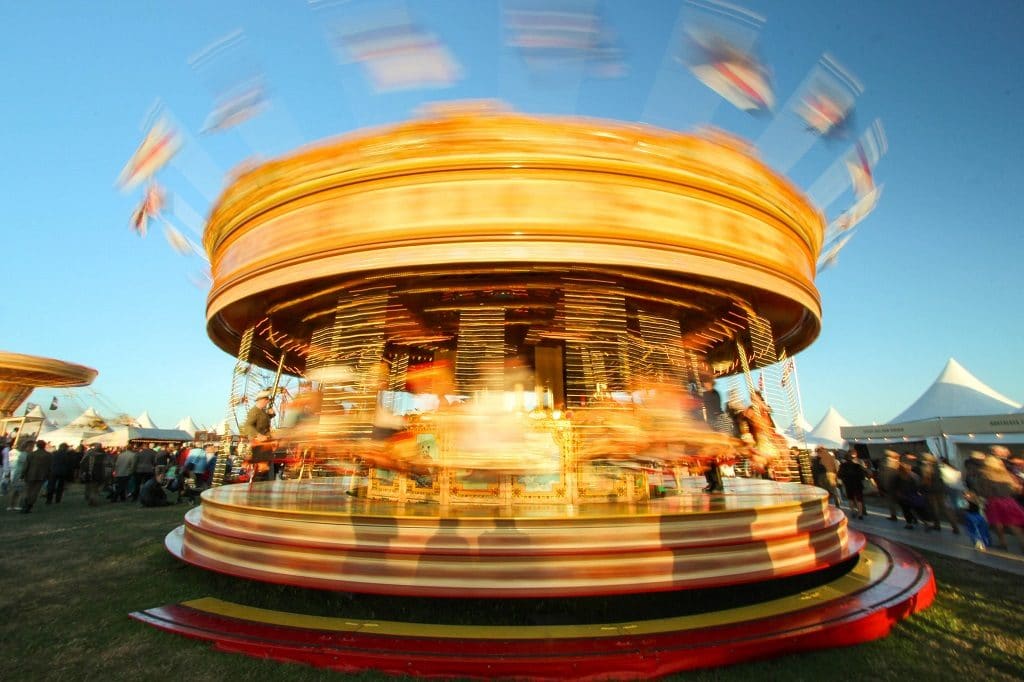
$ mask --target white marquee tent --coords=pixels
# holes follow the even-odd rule
[[[851,442],[866,445],[875,459],[878,450],[897,445],[896,449],[927,450],[950,458],[953,463],[961,462],[969,451],[999,444],[1024,450],[1024,417],[1018,416],[1021,404],[999,393],[982,382],[951,357],[936,379],[915,402],[887,424],[864,426],[846,426],[841,428],[842,437]]]
[[[112,431],[105,419],[91,406],[65,426],[44,433],[44,440],[54,445],[64,442],[72,446],[76,446],[83,440],[87,441],[91,438]]]
[[[186,416],[177,423],[174,428],[184,431],[194,436],[196,432],[200,430],[198,426],[195,423],[191,416]]]
[[[942,371],[928,389],[912,404],[897,416],[889,421],[890,424],[954,416],[979,416],[1013,412],[1022,408],[1021,404],[999,393],[979,380],[954,359],[950,358]]]
[[[158,429],[159,427],[154,423],[149,414],[148,411],[145,411],[134,420],[134,425],[140,428],[147,429]]]
[[[841,433],[841,427],[852,425],[849,421],[838,412],[834,406],[830,406],[824,416],[808,434],[806,439],[808,444],[814,446],[821,445],[830,449],[844,449],[844,439]]]

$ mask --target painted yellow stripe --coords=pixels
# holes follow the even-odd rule
[[[869,542],[861,553],[860,561],[850,572],[832,582],[798,594],[757,604],[709,613],[643,621],[606,624],[521,626],[444,625],[353,619],[307,615],[262,609],[224,601],[210,597],[187,601],[183,605],[206,613],[264,624],[334,632],[360,632],[390,636],[407,636],[466,639],[554,639],[606,637],[674,632],[734,624],[760,618],[775,617],[806,608],[810,601],[832,601],[853,593],[879,580],[889,567],[888,554]]]

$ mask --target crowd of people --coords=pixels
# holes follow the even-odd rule
[[[992,446],[988,452],[973,451],[959,470],[945,458],[939,458],[929,452],[919,453],[886,450],[883,457],[874,461],[853,449],[838,456],[823,447],[816,448],[811,467],[814,484],[827,491],[832,504],[841,507],[845,499],[852,517],[863,518],[865,513],[864,491],[871,488],[881,496],[890,521],[897,522],[902,515],[906,530],[922,527],[927,531],[940,531],[945,521],[954,534],[960,534],[961,524],[966,528],[975,547],[982,551],[993,545],[990,531],[995,531],[997,548],[1007,549],[1007,531],[1016,536],[1024,553],[1024,458],[1013,455],[1005,446]]]
[[[217,444],[209,443],[202,447],[182,445],[132,442],[122,448],[106,448],[97,443],[72,447],[63,442],[52,451],[46,441],[23,438],[15,441],[5,436],[0,438],[2,465],[0,472],[0,499],[6,499],[6,511],[31,513],[42,495],[47,505],[61,503],[68,483],[77,482],[84,484],[85,499],[90,506],[98,506],[105,500],[112,503],[135,502],[147,508],[185,502],[191,505],[196,504],[202,491],[210,485],[217,459]],[[230,476],[232,468],[228,466],[225,474]]]

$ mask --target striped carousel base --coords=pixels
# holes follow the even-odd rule
[[[848,572],[812,587],[775,598],[763,598],[746,605],[691,615],[595,624],[529,626],[442,625],[309,616],[258,609],[208,598],[132,613],[132,617],[166,631],[214,643],[218,649],[282,661],[298,662],[345,671],[377,670],[393,674],[479,678],[558,679],[641,679],[690,669],[720,666],[796,652],[855,644],[885,636],[896,622],[929,605],[936,589],[930,568],[915,553],[882,539],[871,537]]]
[[[824,491],[799,484],[745,479],[729,479],[724,494],[709,495],[700,491],[703,480],[691,480],[675,495],[642,503],[590,503],[574,506],[447,506],[425,503],[401,504],[350,497],[342,478],[223,486],[204,492],[202,505],[188,512],[184,524],[166,537],[167,549],[187,563],[233,576],[308,588],[409,596],[524,598],[608,595],[737,585],[811,572],[844,562],[862,550],[864,537],[849,530],[842,512],[828,506]]]

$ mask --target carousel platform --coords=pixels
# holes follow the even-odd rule
[[[828,506],[823,490],[798,484],[744,479],[729,480],[724,494],[707,494],[700,491],[701,479],[686,479],[677,494],[640,503],[605,502],[576,505],[447,505],[374,501],[350,496],[343,478],[224,486],[204,492],[202,505],[187,513],[184,525],[169,533],[164,544],[177,557],[196,566],[238,577],[301,587],[351,592],[432,597],[536,598],[625,594],[738,585],[811,572],[837,565],[857,555],[865,545],[863,535],[849,530],[843,513]]]
[[[693,614],[616,622],[517,626],[457,625],[367,620],[357,618],[312,616],[259,609],[208,598],[132,613],[132,617],[163,630],[213,643],[219,650],[346,671],[377,670],[393,674],[474,678],[559,679],[645,679],[678,671],[727,665],[790,653],[855,644],[886,636],[896,622],[930,605],[936,591],[931,569],[912,551],[880,538],[870,537],[848,571],[774,598],[764,598],[774,590],[748,585],[747,592],[762,592],[748,604]]]

